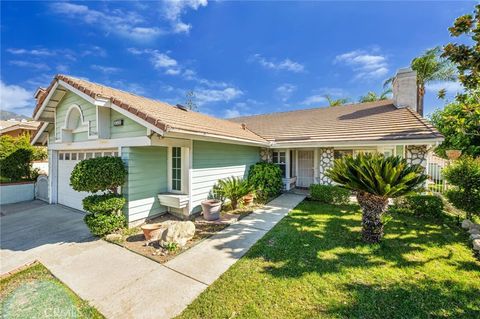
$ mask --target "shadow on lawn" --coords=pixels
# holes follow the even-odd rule
[[[360,283],[343,285],[342,290],[349,292],[351,302],[328,308],[327,313],[345,318],[480,318],[480,306],[478,302],[479,290],[460,286],[448,281],[419,280],[413,284],[403,284],[387,287],[376,285],[368,285]]]
[[[268,261],[275,262],[281,266],[270,266],[264,270],[274,276],[285,277],[299,277],[306,273],[316,272],[320,274],[340,272],[344,269],[359,268],[368,268],[390,264],[396,267],[420,266],[435,260],[448,260],[452,258],[453,253],[448,246],[466,241],[465,236],[457,226],[445,226],[439,221],[421,219],[413,216],[397,215],[386,225],[385,232],[386,236],[380,244],[372,245],[364,243],[361,239],[361,224],[359,207],[355,205],[341,206],[318,205],[314,203],[304,202],[298,209],[286,217],[275,229],[262,239],[261,244],[253,247],[247,258],[254,258],[261,257]],[[459,267],[480,270],[479,266],[473,263],[466,265],[458,265]],[[426,249],[442,248],[426,256],[421,255]],[[415,254],[416,258],[411,258],[410,254]]]

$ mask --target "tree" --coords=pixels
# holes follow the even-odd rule
[[[472,45],[453,43],[449,43],[444,46],[444,50],[442,57],[446,58],[456,65],[459,75],[458,77],[460,81],[467,90],[477,90],[480,86],[480,3],[475,6],[474,15],[470,14],[464,15],[456,19],[453,26],[448,29],[452,37],[459,37],[463,35],[471,37]]]
[[[439,46],[424,52],[424,54],[412,60],[410,67],[417,72],[417,112],[423,116],[425,89],[426,84],[435,81],[452,81],[456,79],[456,73],[453,64],[447,59],[441,57],[442,50]],[[387,87],[392,84],[394,78],[389,78],[383,85]]]
[[[349,99],[347,98],[341,98],[335,99],[333,98],[329,95],[324,95],[328,102],[330,107],[338,106],[343,105],[349,102]]]
[[[432,123],[444,137],[446,139],[434,150],[438,155],[445,158],[446,157],[445,150],[461,150],[463,154],[476,157],[480,156],[480,103],[474,94],[461,94],[454,101],[446,105],[443,110],[437,110],[432,114],[430,119]]]
[[[468,156],[464,156],[446,167],[443,173],[448,182],[457,187],[447,190],[446,195],[450,202],[456,207],[465,211],[467,219],[471,219],[473,214],[480,214],[480,158],[475,158]]]
[[[334,161],[334,166],[325,174],[331,179],[345,188],[355,191],[358,202],[362,209],[362,237],[364,241],[371,243],[379,243],[383,236],[383,226],[382,217],[386,210],[388,205],[388,199],[410,194],[420,189],[428,177],[423,173],[424,169],[419,165],[409,165],[406,160],[396,156],[385,157],[381,154],[360,154],[356,157],[348,156]]]
[[[376,93],[372,91],[370,91],[365,95],[360,97],[359,102],[361,103],[378,101],[383,100],[385,100],[389,98],[389,94],[391,94],[392,90],[390,89],[388,89],[384,91],[379,95]]]

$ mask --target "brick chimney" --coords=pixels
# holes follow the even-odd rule
[[[417,72],[409,68],[403,68],[398,70],[393,81],[392,86],[394,104],[398,108],[408,107],[415,111],[419,113],[423,116],[423,110],[417,110]]]

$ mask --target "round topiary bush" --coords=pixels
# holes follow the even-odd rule
[[[127,171],[123,162],[120,157],[99,157],[96,158],[84,160],[78,163],[73,170],[70,179],[70,184],[74,190],[90,192],[94,193],[100,191],[109,190],[116,193],[116,188],[124,184],[126,180]]]
[[[114,212],[112,213],[89,213],[85,215],[84,220],[91,233],[97,236],[103,236],[107,234],[111,233],[126,226],[126,219],[125,215],[121,212]]]
[[[270,163],[263,162],[259,162],[251,166],[249,170],[248,179],[249,184],[256,190],[257,194],[257,198],[262,201],[266,201],[270,198],[280,193],[283,187],[282,172],[278,165]]]

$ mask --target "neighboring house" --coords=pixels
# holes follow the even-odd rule
[[[261,160],[273,161],[282,168],[286,190],[292,187],[307,187],[313,183],[330,183],[324,172],[332,165],[334,157],[363,152],[379,152],[404,156],[410,162],[425,165],[425,156],[428,148],[442,141],[442,136],[425,120],[407,106],[416,105],[416,76],[414,72],[401,70],[394,82],[394,100],[326,108],[320,108],[246,117],[229,120],[220,119],[69,76],[57,75],[47,89],[38,94],[33,119],[44,122],[33,142],[44,142],[48,144],[50,164],[50,201],[82,210],[82,199],[88,194],[74,191],[69,184],[70,174],[76,163],[87,158],[115,155],[121,156],[128,169],[128,179],[121,192],[127,197],[126,214],[131,225],[167,211],[185,218],[200,210],[200,203],[209,196],[213,185],[219,180],[231,176],[246,176],[251,165]]]
[[[3,121],[3,119],[0,123],[0,136],[5,135],[9,135],[13,137],[17,137],[24,134],[29,134],[32,138],[36,133],[41,124],[40,122],[23,120],[21,121],[13,120],[9,120]]]

